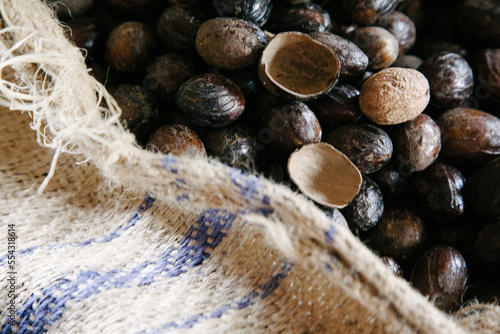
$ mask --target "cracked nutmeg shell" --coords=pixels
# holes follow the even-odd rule
[[[303,33],[297,32],[285,32],[276,35],[270,40],[261,55],[258,71],[259,77],[265,88],[274,95],[293,100],[307,100],[315,98],[330,91],[338,79],[340,72],[340,63],[335,53],[328,47]]]
[[[293,152],[290,156],[287,166],[290,177],[300,190],[304,194],[316,202],[324,206],[331,208],[342,208],[348,205],[358,193],[362,183],[362,177],[360,172],[350,160],[341,152],[336,149],[328,143],[321,142],[305,145]]]

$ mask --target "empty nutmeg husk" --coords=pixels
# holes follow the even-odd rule
[[[288,161],[288,170],[290,177],[304,195],[322,205],[333,208],[342,208],[348,205],[358,193],[362,183],[362,178],[361,174],[354,164],[343,153],[327,143],[321,142],[303,146],[292,153]]]
[[[285,32],[276,35],[269,41],[262,53],[259,64],[258,75],[263,84],[272,94],[289,99],[306,100],[314,98],[328,92],[336,83],[340,73],[340,63],[335,53],[327,47],[311,38],[306,34],[298,32]]]

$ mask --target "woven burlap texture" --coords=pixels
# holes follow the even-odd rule
[[[142,227],[127,234],[128,239],[118,242],[104,253],[72,255],[67,249],[56,256],[43,253],[19,267],[19,302],[24,303],[44,292],[43,287],[78,269],[112,269],[136,256],[172,246],[210,210],[221,209],[214,216],[222,215],[238,227],[224,234],[224,247],[218,247],[209,260],[200,262],[198,275],[157,284],[129,286],[130,299],[119,289],[110,289],[86,302],[69,303],[63,307],[75,311],[48,325],[49,332],[84,332],[111,328],[109,332],[125,332],[129,330],[170,329],[168,311],[179,317],[196,308],[203,323],[193,321],[186,324],[187,331],[209,332],[282,330],[291,332],[386,333],[460,333],[464,332],[452,318],[439,311],[404,281],[393,276],[379,260],[344,227],[336,225],[311,203],[287,188],[212,161],[166,156],[144,151],[134,143],[134,137],[119,124],[119,108],[103,87],[88,74],[81,52],[65,39],[62,29],[42,2],[35,0],[1,0],[0,9],[4,24],[0,40],[0,69],[17,71],[13,82],[2,77],[0,89],[2,104],[11,110],[2,112],[1,136],[2,204],[0,215],[6,223],[15,221],[26,230],[20,231],[19,248],[62,242],[83,242],[89,238],[103,237],[126,222],[134,212],[145,212],[148,198],[154,199],[153,211]],[[260,285],[266,298],[256,298],[249,307],[222,306],[244,296],[245,292],[234,286],[242,283],[241,277],[252,277],[247,286],[255,290]],[[274,273],[287,282],[289,287],[282,283],[267,297],[265,278]],[[36,148],[29,140],[30,127],[35,131],[37,143],[51,150]],[[231,310],[232,316],[208,316],[221,308]],[[27,111],[31,119],[29,127],[18,111]],[[169,301],[163,309],[154,307],[156,299]],[[227,293],[227,300],[218,301]],[[101,107],[104,99],[108,108]]]

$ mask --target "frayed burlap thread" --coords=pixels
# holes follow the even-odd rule
[[[0,216],[3,224],[19,225],[19,263],[17,327],[9,327],[6,317],[1,321],[3,333],[17,328],[24,332],[82,333],[87,332],[228,332],[445,333],[464,333],[458,322],[438,310],[404,281],[391,275],[386,266],[344,227],[332,221],[312,203],[285,187],[226,166],[217,161],[160,155],[142,150],[119,122],[120,109],[104,87],[88,74],[81,52],[67,41],[60,26],[48,8],[38,0],[0,0],[0,9],[4,27],[0,34],[1,103],[11,110],[2,110],[0,168],[2,175]],[[29,126],[35,132],[39,148],[29,138]],[[6,291],[1,290],[2,301],[6,300]],[[13,69],[15,78],[5,77]],[[7,276],[3,261],[2,278]]]

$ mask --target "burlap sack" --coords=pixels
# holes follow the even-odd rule
[[[395,277],[378,259],[343,226],[328,218],[308,200],[284,187],[211,161],[158,155],[140,149],[118,122],[119,109],[102,86],[87,73],[81,53],[64,38],[62,31],[46,6],[38,0],[0,0],[0,11],[5,24],[0,36],[1,102],[7,109],[0,110],[0,219],[2,224],[0,261],[2,286],[0,291],[1,333],[160,333],[169,331],[211,333],[242,332],[327,333],[498,333],[500,309],[492,305],[471,305],[452,317],[441,312],[403,280]],[[9,230],[16,235],[13,253],[8,252]],[[6,76],[13,69],[16,73],[13,79]],[[103,98],[110,109],[101,108]],[[12,253],[16,263],[9,263]]]

